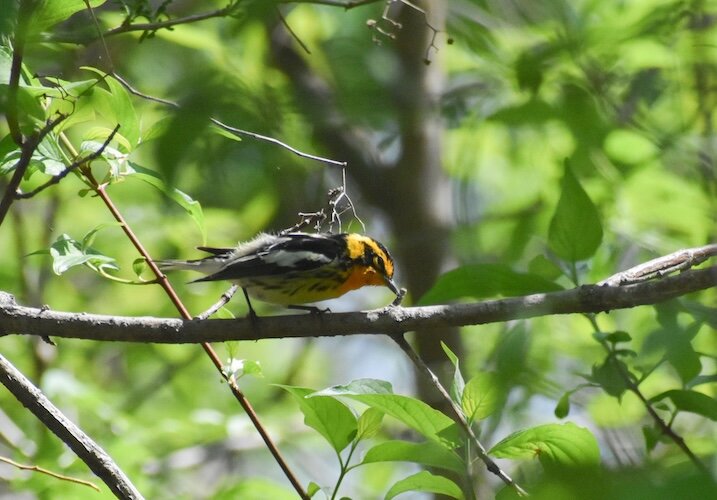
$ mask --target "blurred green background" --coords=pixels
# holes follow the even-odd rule
[[[136,128],[137,138],[116,146],[125,160],[165,178],[165,194],[127,172],[113,178],[108,191],[148,251],[156,258],[193,258],[197,245],[230,246],[261,231],[276,231],[298,222],[297,214],[324,208],[329,190],[342,184],[342,169],[296,156],[278,145],[247,138],[237,141],[217,132],[208,119],[275,138],[301,150],[348,163],[345,188],[369,234],[384,242],[396,257],[398,282],[409,289],[407,304],[418,302],[444,272],[464,265],[498,264],[518,272],[529,272],[564,287],[596,282],[648,258],[716,241],[717,181],[714,109],[717,98],[717,4],[710,1],[558,1],[439,0],[428,2],[371,2],[349,9],[313,2],[240,1],[232,15],[145,33],[137,31],[97,38],[92,16],[85,10],[30,34],[25,59],[26,71],[50,87],[50,76],[72,83],[97,78],[86,66],[117,73],[142,93],[180,103],[180,111],[99,83],[112,97],[103,105],[96,93],[53,100],[76,113],[64,131],[75,147],[88,140],[100,140],[120,120],[120,135]],[[0,340],[1,352],[39,385],[60,408],[108,451],[148,498],[292,498],[291,489],[230,393],[196,346],[134,345],[61,340],[55,348],[32,338],[6,336]],[[78,241],[103,224],[91,247],[117,261],[117,275],[132,280],[136,253],[99,199],[82,191],[86,186],[73,175],[31,200],[16,202],[0,230],[0,287],[26,305],[118,315],[173,317],[177,314],[158,286],[122,286],[80,266],[56,276],[49,255],[27,255],[48,248],[63,233]],[[458,353],[465,375],[493,371],[502,378],[503,408],[480,425],[481,438],[490,445],[519,428],[558,421],[553,411],[562,395],[580,385],[606,358],[589,322],[576,314],[415,335],[421,354],[444,376],[449,370],[439,339]],[[260,361],[264,377],[242,377],[241,386],[303,482],[332,487],[338,470],[330,449],[304,425],[296,404],[272,384],[281,383],[320,388],[364,377],[389,380],[397,392],[435,402],[438,398],[418,381],[403,354],[386,338],[357,336],[350,338],[266,341],[217,346],[221,356]],[[648,398],[673,388],[700,392],[714,399],[717,380],[714,290],[661,305],[599,315],[600,331],[628,331],[634,356],[623,359],[635,374],[648,374],[640,387]],[[589,428],[600,442],[605,479],[620,494],[657,498],[670,491],[700,491],[702,478],[690,482],[690,462],[673,443],[650,440],[651,422],[636,396],[598,384],[571,394],[570,420]],[[86,467],[6,392],[0,392],[0,454],[83,478],[92,478]],[[548,230],[560,196],[565,160],[598,210],[603,237],[594,255],[575,263],[562,261],[551,248]],[[199,0],[149,2],[124,0],[98,5],[94,12],[103,30],[119,26],[129,17],[133,23],[174,19],[225,7],[225,3]],[[99,498],[90,489],[2,465],[0,491],[25,498]],[[710,411],[678,413],[664,401],[660,412],[714,472],[716,418]],[[368,466],[349,474],[340,493],[355,498],[380,498],[391,484],[417,467],[393,464]],[[503,462],[514,477],[550,498],[573,498],[586,487],[578,481],[552,481],[531,462]],[[191,275],[179,274],[170,279],[193,314],[216,302],[226,284],[187,285]],[[327,304],[334,311],[379,307],[391,301],[390,291],[369,288]],[[0,81],[5,96],[16,1],[4,0],[0,5],[4,34]],[[204,231],[184,209],[165,195],[175,187],[201,204]],[[5,120],[0,121],[1,182],[5,185],[12,143]],[[473,290],[451,300],[510,295],[510,290],[489,287],[478,275]],[[40,158],[22,187],[27,190],[47,179],[52,157]],[[364,231],[348,210],[341,216],[342,230]],[[478,489],[490,497],[500,486],[486,473]],[[235,299],[220,316],[245,315],[243,300]],[[395,437],[405,430],[388,424],[381,435]],[[98,161],[94,168],[101,177],[109,167]],[[284,313],[264,305],[259,314]]]

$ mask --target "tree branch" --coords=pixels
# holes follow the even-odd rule
[[[17,305],[11,295],[0,292],[0,334],[47,335],[56,337],[103,341],[173,343],[197,343],[263,339],[338,336],[361,334],[386,334],[393,335],[416,330],[424,332],[458,326],[484,324],[557,314],[596,313],[658,303],[690,293],[717,286],[717,265],[699,270],[692,270],[658,280],[617,287],[588,285],[564,291],[464,304],[417,307],[390,307],[364,312],[275,316],[251,319],[209,320],[204,321],[139,317],[128,317],[58,312]]]
[[[104,38],[125,33],[138,31],[149,32],[153,32],[163,29],[169,29],[182,24],[187,24],[194,23],[213,18],[229,16],[234,12],[240,2],[231,1],[223,8],[208,12],[162,21],[145,23],[123,24],[119,26],[100,33],[96,36],[53,35],[50,39],[51,41],[64,43],[87,44],[98,38]]]
[[[49,429],[71,448],[75,454],[86,463],[89,467],[111,490],[119,499],[142,499],[143,497],[108,454],[78,427],[70,421],[48,400],[46,396],[5,358],[0,354],[0,382]]]

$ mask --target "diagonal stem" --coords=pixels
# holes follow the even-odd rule
[[[431,382],[448,404],[452,411],[454,419],[460,426],[474,445],[478,456],[484,463],[489,471],[497,476],[507,485],[515,489],[518,494],[522,496],[527,496],[527,492],[521,487],[497,465],[495,461],[489,457],[485,448],[480,442],[471,427],[468,423],[462,411],[453,400],[447,390],[442,385],[437,377],[406,340],[402,334],[390,335],[390,336],[411,360],[419,371],[429,378]]]

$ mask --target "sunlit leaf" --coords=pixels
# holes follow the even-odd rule
[[[385,500],[390,500],[403,493],[413,491],[433,493],[443,495],[457,499],[464,499],[463,493],[458,485],[449,479],[442,476],[434,475],[427,471],[423,471],[396,482],[385,495]]]
[[[362,413],[358,419],[358,429],[356,439],[361,440],[373,437],[380,431],[382,421],[384,413],[375,408],[368,408]]]
[[[37,33],[46,30],[54,25],[67,19],[77,12],[87,9],[87,4],[85,0],[64,0],[60,1],[54,0],[40,0],[33,11],[30,26],[32,32]],[[97,7],[103,4],[107,0],[89,0],[88,2],[91,7]]]
[[[338,453],[352,442],[357,432],[357,423],[356,418],[349,408],[335,398],[319,396],[318,397],[312,389],[280,385],[280,387],[290,393],[299,404],[301,410],[305,417],[305,423],[321,434]]]
[[[497,410],[505,396],[501,381],[494,373],[488,372],[482,372],[477,374],[467,382],[463,394],[461,404],[467,419],[471,422],[484,419]]]
[[[392,461],[409,462],[417,463],[429,467],[433,467],[452,471],[458,474],[465,474],[465,464],[455,452],[433,442],[415,443],[403,441],[388,441],[376,445],[368,450],[361,463],[363,464]]]
[[[363,403],[397,419],[427,438],[439,443],[449,448],[456,448],[462,441],[462,435],[453,420],[422,401],[406,396],[393,394],[389,382],[371,379],[360,379],[345,385],[335,386],[312,394],[312,398],[316,396],[341,396]]]
[[[454,367],[454,372],[453,381],[450,388],[451,397],[456,404],[460,406],[465,386],[465,382],[460,370],[458,357],[455,355],[445,343],[441,341],[441,346],[444,351],[450,360]]]
[[[539,458],[542,462],[546,461],[569,466],[580,466],[597,465],[600,461],[599,447],[593,434],[587,429],[569,422],[564,424],[547,424],[521,430],[512,434],[499,442],[489,451],[490,455],[500,458]]]
[[[202,235],[202,241],[206,242],[206,230],[204,214],[200,203],[185,193],[176,188],[169,187],[156,172],[145,168],[132,162],[128,163],[133,170],[132,176],[141,180],[152,186],[176,203],[186,211],[198,227]]]

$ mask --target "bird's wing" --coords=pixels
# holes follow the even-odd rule
[[[195,281],[235,280],[243,278],[278,275],[293,271],[305,271],[315,269],[340,257],[343,251],[343,243],[336,237],[332,236],[292,233],[278,238],[277,241],[252,253],[228,260],[222,269],[217,272]]]

